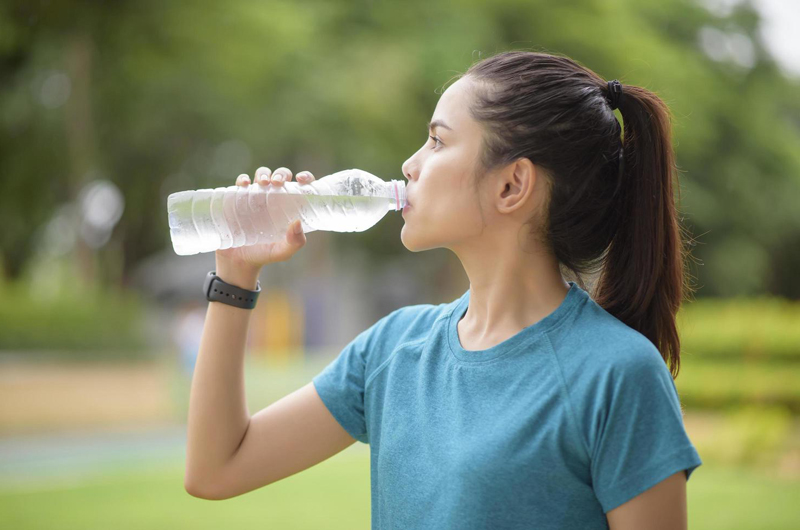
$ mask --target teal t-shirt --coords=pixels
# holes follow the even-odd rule
[[[681,405],[671,374],[653,343],[603,309],[578,285],[571,281],[568,295],[554,312],[501,343],[482,351],[465,350],[458,339],[457,324],[467,311],[470,291],[451,303],[412,305],[395,310],[355,337],[327,367],[312,379],[317,391],[329,411],[352,437],[371,446],[371,516],[373,529],[608,529],[605,514],[675,473],[686,469],[686,479],[702,462],[684,428]]]

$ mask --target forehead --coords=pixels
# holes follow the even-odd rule
[[[436,105],[431,122],[442,121],[450,127],[452,131],[442,128],[436,129],[448,134],[462,136],[471,136],[478,132],[478,126],[469,113],[469,105],[471,94],[470,80],[463,77],[446,89]]]
[[[456,81],[445,90],[440,100],[457,101],[461,101],[465,97],[471,81],[466,77],[462,77]]]
[[[468,118],[467,108],[469,93],[469,80],[462,77],[445,90],[437,103],[432,120],[442,120],[456,130],[458,125]]]

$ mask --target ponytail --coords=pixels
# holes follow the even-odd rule
[[[619,108],[623,125],[623,169],[621,190],[616,198],[621,218],[608,250],[594,296],[597,303],[614,316],[647,337],[660,351],[675,379],[680,369],[680,341],[675,318],[685,295],[690,289],[684,273],[685,252],[673,194],[677,188],[677,174],[671,140],[670,112],[664,102],[653,93],[643,88],[625,85]]]

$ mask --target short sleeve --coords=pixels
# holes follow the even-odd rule
[[[685,431],[678,393],[669,370],[656,349],[640,354],[628,356],[624,362],[609,369],[602,387],[597,416],[589,438],[592,454],[591,471],[594,491],[605,513],[632,499],[677,472],[685,470],[687,481],[693,470],[703,463]]]
[[[365,444],[369,444],[365,414],[364,400],[366,355],[368,350],[371,337],[374,333],[380,321],[361,333],[346,346],[335,359],[313,378],[313,383],[322,401],[341,426],[355,439]]]

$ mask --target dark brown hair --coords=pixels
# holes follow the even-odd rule
[[[537,223],[532,236],[540,238],[581,287],[586,289],[582,275],[600,272],[591,297],[608,312],[649,339],[659,350],[674,379],[680,368],[680,341],[675,317],[685,296],[692,292],[684,268],[684,259],[688,257],[673,195],[679,188],[671,138],[671,113],[665,103],[650,90],[624,83],[619,108],[622,126],[609,106],[607,81],[568,57],[531,51],[511,51],[498,54],[472,65],[462,76],[474,81],[470,115],[484,127],[484,148],[479,160],[480,175],[524,157],[546,173],[550,197],[542,223]],[[624,171],[620,174],[619,153],[624,147]]]

